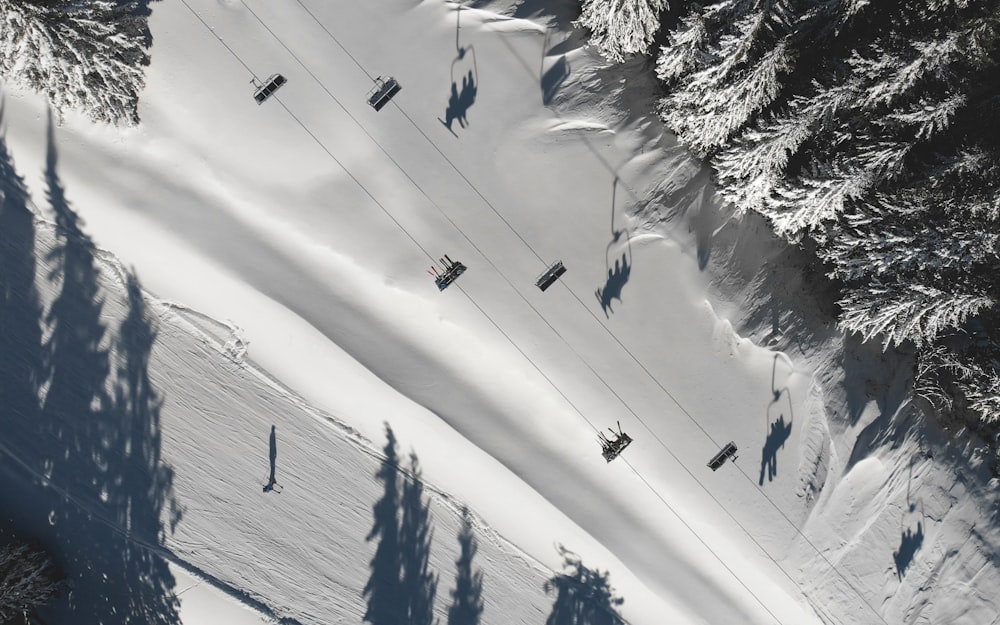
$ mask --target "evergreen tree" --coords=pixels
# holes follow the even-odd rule
[[[47,603],[58,590],[60,585],[49,559],[44,552],[22,543],[10,543],[0,549],[0,622],[8,622],[33,610]]]
[[[598,50],[612,61],[619,62],[632,55],[646,53],[660,25],[660,16],[667,5],[666,0],[583,0],[582,13],[574,25],[589,30],[591,34],[590,41]]]
[[[150,38],[145,16],[141,15],[138,0],[119,2],[108,0],[0,0],[0,76],[23,83],[43,93],[58,112],[72,107],[82,111],[99,122],[138,124],[138,98],[144,85],[144,66],[149,64],[148,47]]]

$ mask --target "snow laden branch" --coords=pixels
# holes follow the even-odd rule
[[[22,0],[0,0],[0,77],[21,83],[44,94],[57,111],[80,110],[96,121],[118,124],[138,124],[138,97],[144,85],[143,67],[150,62],[147,51],[148,33],[146,19],[138,14],[138,2],[134,0],[121,4],[105,0],[82,2],[29,2]]]
[[[34,608],[45,604],[58,590],[59,584],[56,580],[48,557],[41,551],[20,543],[11,543],[0,549],[0,621],[5,623],[27,613]]]
[[[589,30],[591,34],[590,42],[605,56],[613,62],[622,62],[629,56],[645,53],[660,25],[660,15],[667,5],[666,0],[584,0],[581,16],[573,25]]]
[[[864,341],[882,337],[884,346],[897,346],[910,340],[918,347],[930,343],[945,331],[960,325],[970,317],[994,305],[994,301],[984,294],[942,290],[931,286],[883,283],[876,281],[866,287],[853,290],[838,303],[843,310],[839,327],[847,331],[861,334]]]

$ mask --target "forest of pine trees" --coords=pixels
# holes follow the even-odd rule
[[[714,4],[656,2],[649,0],[582,0],[583,17],[576,24],[591,30],[595,46],[613,61],[644,52],[656,58],[656,73],[665,88],[659,111],[666,125],[691,151],[712,165],[719,190],[738,214],[753,211],[767,218],[777,236],[815,250],[817,262],[841,292],[839,326],[887,348],[902,346],[916,350],[915,390],[948,416],[960,418],[985,435],[1000,432],[1000,340],[996,335],[1000,289],[1000,125],[1000,4],[995,0],[926,0],[872,3],[865,0],[722,0]],[[627,24],[641,20],[642,24],[623,34]]]
[[[46,96],[56,112],[74,109],[82,111],[95,120],[115,124],[138,124],[138,97],[144,85],[144,68],[149,62],[148,48],[150,41],[145,5],[142,0],[0,0],[0,78],[22,83]]]

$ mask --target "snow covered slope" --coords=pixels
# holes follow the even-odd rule
[[[704,171],[615,97],[627,76],[631,99],[643,96],[635,65],[607,70],[565,33],[525,20],[437,1],[407,4],[187,0],[153,7],[153,55],[140,128],[124,131],[95,127],[70,114],[49,145],[44,108],[29,94],[6,99],[7,142],[39,210],[49,215],[53,171],[96,242],[117,258],[101,253],[104,342],[136,303],[122,295],[122,266],[131,267],[156,300],[149,305],[159,327],[148,368],[163,437],[157,452],[171,471],[169,495],[154,508],[163,525],[141,543],[272,616],[304,623],[358,622],[365,616],[382,542],[369,536],[385,494],[387,424],[396,439],[403,468],[417,456],[430,506],[430,570],[438,575],[436,613],[444,621],[467,506],[484,578],[482,623],[542,623],[559,604],[559,583],[545,584],[569,562],[561,546],[577,554],[586,571],[606,570],[630,623],[754,623],[881,622],[866,572],[837,565],[845,503],[833,488],[816,508],[803,496],[820,463],[841,479],[830,438],[825,391],[810,362],[756,345],[733,330],[740,314],[710,296],[711,241],[722,223],[692,220],[693,237],[650,220],[642,230],[630,214],[661,215],[647,198],[662,198],[664,211],[713,206]],[[107,502],[97,482],[62,483],[12,445],[4,469],[21,480],[37,479],[91,516]],[[600,456],[594,435],[617,421],[637,440],[610,466]],[[404,86],[391,105],[376,113],[363,100],[375,75],[392,73]],[[445,253],[471,269],[441,294],[426,270]],[[249,80],[278,71],[289,83],[258,107]],[[713,474],[704,463],[731,439],[747,453]],[[560,282],[542,294],[533,281],[557,257],[570,269]],[[36,277],[43,302],[54,301],[61,283],[45,281],[48,263]],[[38,224],[38,258],[50,258],[52,229]],[[885,581],[894,578],[891,536],[877,569]],[[271,467],[271,451],[281,494],[260,492]],[[863,481],[875,490],[886,476],[871,470]],[[21,520],[45,518],[43,504]]]

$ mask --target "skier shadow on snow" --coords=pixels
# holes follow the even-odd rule
[[[564,560],[564,572],[556,575],[543,585],[547,594],[554,593],[555,598],[551,613],[546,621],[546,625],[624,625],[625,621],[619,613],[617,608],[624,603],[624,599],[616,596],[610,583],[608,573],[585,567],[578,556],[559,544],[558,549]]]
[[[366,541],[378,540],[374,555],[370,563],[371,575],[362,593],[368,602],[363,620],[374,625],[433,625],[435,620],[433,611],[438,576],[429,569],[429,556],[433,530],[430,519],[429,505],[424,498],[420,467],[416,455],[411,452],[408,468],[404,470],[400,465],[395,436],[391,428],[386,424],[387,441],[383,450],[384,458],[375,476],[383,485],[383,495],[373,508],[374,523]]]
[[[453,128],[453,124],[456,120],[462,129],[468,126],[467,113],[475,102],[479,86],[478,69],[474,45],[464,46],[459,44],[460,21],[462,7],[458,6],[456,10],[457,19],[456,32],[456,42],[457,54],[450,66],[451,89],[445,113],[445,120],[439,120],[456,138],[458,135]],[[456,76],[456,75],[461,75],[461,91]]]
[[[276,458],[277,454],[276,437],[276,426],[272,425],[269,438],[269,476],[268,481],[263,487],[263,492],[268,492],[272,491],[280,493],[282,489],[280,485],[276,482],[275,471],[276,473]]]
[[[619,177],[615,176],[613,183],[612,206],[612,237],[606,248],[606,257],[607,277],[604,286],[597,289],[595,295],[607,318],[609,318],[609,312],[614,313],[611,305],[613,300],[617,299],[621,303],[621,293],[630,276],[632,265],[632,255],[630,243],[630,234],[627,230],[615,229],[615,215],[616,191]],[[613,247],[620,246],[621,236],[625,236],[626,251],[622,253],[621,259],[614,259],[613,268],[610,259]]]
[[[767,420],[765,424],[765,429],[769,428],[762,451],[759,481],[759,485],[764,486],[765,474],[768,482],[773,481],[777,474],[777,454],[791,435],[794,417],[790,392],[787,387],[779,389],[775,388],[776,366],[778,357],[776,353],[772,365],[772,376],[771,389],[773,397],[767,408]],[[788,423],[785,422],[785,412],[787,408]],[[778,412],[778,418],[773,417],[774,412]],[[782,401],[783,396],[786,401]]]
[[[50,114],[45,179],[58,240],[46,259],[55,267],[47,276],[55,297],[45,315],[37,292],[34,247],[36,234],[25,188],[0,137],[0,180],[3,190],[0,218],[0,322],[0,390],[5,452],[0,467],[5,486],[0,497],[0,507],[17,527],[28,528],[48,550],[67,577],[66,591],[37,613],[44,622],[138,622],[167,625],[179,623],[175,581],[165,561],[158,555],[166,530],[160,513],[170,503],[172,531],[181,515],[172,493],[173,471],[160,460],[160,396],[151,383],[147,364],[157,335],[136,277],[125,275],[124,320],[110,333],[101,293],[97,251],[67,199],[58,174],[53,125]]]

